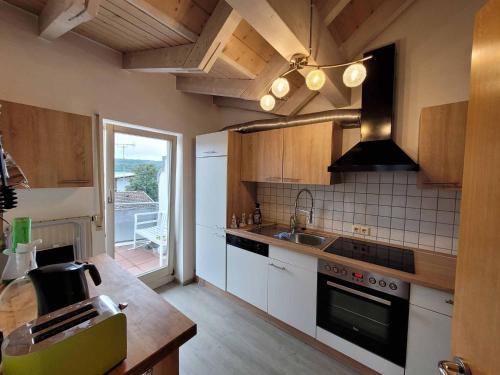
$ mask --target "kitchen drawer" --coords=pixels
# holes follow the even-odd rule
[[[419,306],[429,310],[437,312],[451,317],[453,312],[453,295],[449,293],[413,284],[411,286],[410,299],[410,303],[413,305]]]
[[[269,257],[304,269],[316,272],[317,270],[317,258],[302,254],[297,252],[274,246],[269,246]]]
[[[227,130],[222,132],[218,132],[201,135],[196,137],[196,157],[202,157],[225,156],[228,154],[228,134]]]

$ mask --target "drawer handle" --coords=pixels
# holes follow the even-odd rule
[[[269,263],[269,265],[280,270],[286,270],[286,269],[285,267],[281,267],[277,265],[276,265],[273,263]]]
[[[202,153],[207,154],[216,154],[216,151],[205,151]]]
[[[450,305],[454,305],[454,300],[452,299],[449,299],[445,300],[445,304],[446,303]]]
[[[300,182],[301,180],[302,179],[294,178],[284,178],[282,179],[286,182]]]

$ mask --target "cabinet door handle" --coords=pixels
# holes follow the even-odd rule
[[[269,263],[269,265],[280,270],[286,270],[286,267],[281,267],[277,265],[276,265],[273,263]]]
[[[202,153],[207,154],[215,154],[218,152],[211,150],[213,151],[205,151]]]
[[[446,298],[445,303],[452,305],[454,305],[454,300],[452,299],[447,299]]]
[[[284,178],[282,179],[286,182],[300,182],[301,180],[302,179],[294,178]]]

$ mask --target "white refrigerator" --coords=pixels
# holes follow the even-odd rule
[[[218,132],[197,137],[196,144],[196,275],[201,278],[221,289],[226,290],[226,242],[225,231],[227,219],[226,209],[227,205],[227,132]]]

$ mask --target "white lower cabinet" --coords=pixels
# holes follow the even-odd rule
[[[435,290],[414,285],[412,285],[411,290],[407,348],[406,375],[438,374],[437,363],[441,360],[451,358],[451,328],[452,320],[451,316],[452,308],[450,304],[453,295]]]
[[[267,312],[268,292],[268,258],[264,256],[236,247],[231,245],[227,245],[227,291],[232,294],[253,305]]]
[[[201,278],[216,286],[221,289],[226,290],[226,242],[224,230],[204,226],[200,225],[196,225],[196,274]]]
[[[268,291],[268,313],[274,317],[315,338],[316,328],[316,305],[317,273],[294,265],[269,258]]]

